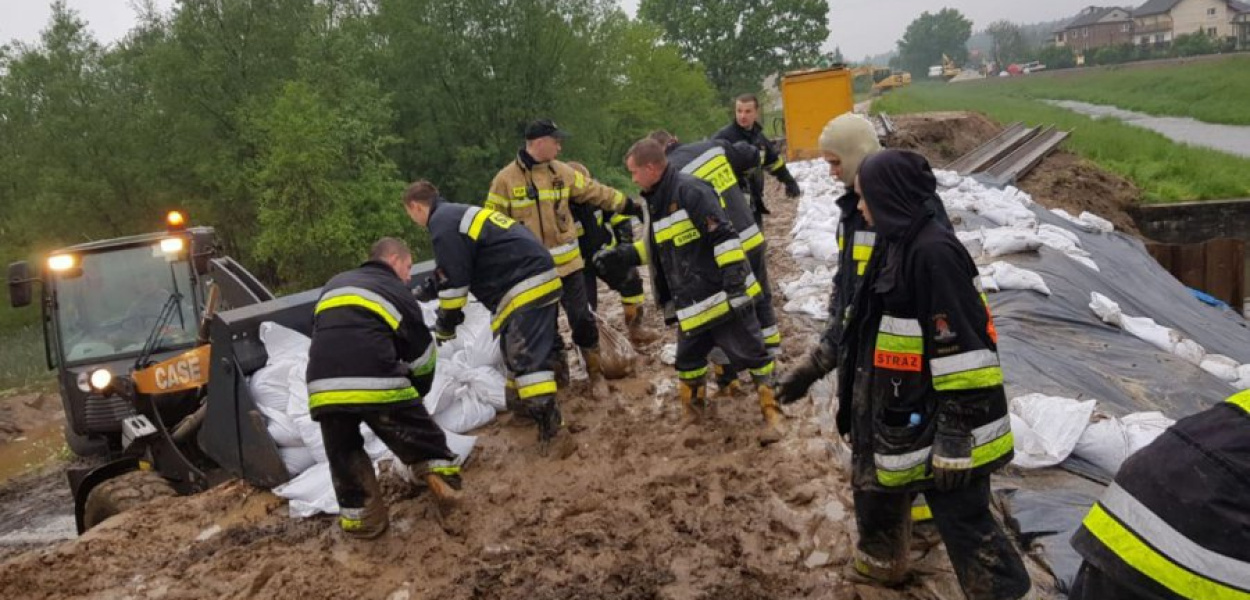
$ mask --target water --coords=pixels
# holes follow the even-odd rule
[[[0,444],[0,483],[41,466],[57,456],[65,445],[62,428],[62,424],[58,421],[28,432],[21,437],[6,444]]]
[[[1190,118],[1178,117],[1160,117],[1126,110],[1111,106],[1064,100],[1045,100],[1046,103],[1095,118],[1114,118],[1135,126],[1153,130],[1176,142],[1209,148],[1235,155],[1250,158],[1250,126],[1227,125],[1207,123]]]

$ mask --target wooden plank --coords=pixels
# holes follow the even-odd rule
[[[1201,290],[1206,290],[1205,244],[1187,244],[1179,246],[1179,260],[1174,266],[1173,272],[1181,282],[1187,286]]]
[[[1205,272],[1204,276],[1206,283],[1205,291],[1235,307],[1240,307],[1244,297],[1244,277],[1245,243],[1240,240],[1226,238],[1205,242]]]

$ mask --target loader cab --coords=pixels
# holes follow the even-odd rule
[[[48,368],[55,370],[66,418],[65,437],[73,452],[82,456],[108,456],[121,450],[122,421],[136,413],[133,398],[108,383],[116,376],[128,374],[134,369],[194,348],[206,296],[206,286],[221,259],[212,227],[187,228],[181,212],[168,215],[165,231],[74,245],[48,254],[35,277],[24,261],[9,266],[10,299],[15,308],[39,301],[44,333],[45,352]],[[38,283],[38,299],[33,296]]]

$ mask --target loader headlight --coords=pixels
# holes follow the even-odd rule
[[[106,390],[109,387],[113,380],[113,376],[107,369],[101,368],[92,372],[89,380],[92,388],[99,392]]]
[[[180,253],[184,248],[184,241],[181,237],[164,238],[160,242],[160,250],[167,255]]]

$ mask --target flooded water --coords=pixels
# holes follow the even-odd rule
[[[1111,106],[1064,100],[1045,100],[1046,103],[1095,118],[1111,118],[1118,119],[1128,124],[1156,131],[1174,141],[1191,145],[1205,147],[1240,156],[1250,158],[1250,126],[1227,125],[1207,123],[1190,118],[1176,117],[1161,117],[1125,110]]]
[[[54,422],[37,429],[27,432],[22,436],[10,442],[0,445],[0,484],[15,476],[38,468],[57,456],[65,445],[61,422]]]

